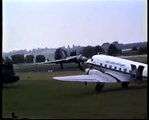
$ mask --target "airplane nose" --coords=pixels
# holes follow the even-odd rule
[[[95,62],[93,58],[89,59],[86,61],[86,64],[95,64]]]
[[[88,59],[84,56],[82,56],[82,61],[87,61]]]
[[[86,61],[86,65],[87,64],[91,63],[91,59],[89,59]]]

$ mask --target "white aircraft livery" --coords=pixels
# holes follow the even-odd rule
[[[102,55],[96,55],[92,56],[92,58],[87,60],[85,63],[90,65],[90,67],[85,69],[85,75],[64,76],[57,77],[53,77],[53,79],[64,81],[72,81],[81,82],[85,82],[85,84],[88,82],[95,82],[96,84],[95,88],[96,92],[102,91],[102,89],[105,83],[114,83],[121,82],[122,84],[122,88],[128,88],[128,84],[131,82],[147,80],[147,64],[142,63],[124,59],[122,58],[115,57],[101,54]]]

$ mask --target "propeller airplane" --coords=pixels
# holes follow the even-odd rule
[[[85,69],[85,75],[64,76],[54,77],[53,78],[53,79],[63,81],[83,82],[85,82],[85,86],[88,82],[96,82],[95,91],[98,92],[102,91],[102,89],[105,83],[114,83],[121,82],[122,84],[122,88],[128,88],[128,84],[131,82],[133,82],[147,80],[147,70],[148,72],[147,64],[142,63],[124,59],[122,58],[116,57],[100,54],[101,55],[96,55],[92,56],[92,58],[87,60],[86,63],[90,65],[90,67]]]

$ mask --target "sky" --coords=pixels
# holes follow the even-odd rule
[[[107,42],[111,43],[115,41],[126,44],[126,43],[141,42],[147,42],[147,0],[2,0],[2,23],[3,27],[2,36],[2,52],[9,52],[13,50],[21,50],[23,49],[30,50],[34,48],[46,48],[44,47],[52,48],[56,48],[64,46],[80,45],[82,46],[93,45],[91,46],[100,45]]]

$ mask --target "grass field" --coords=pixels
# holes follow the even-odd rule
[[[59,69],[59,65],[48,65],[48,67],[44,65],[35,66],[27,65],[16,65],[15,69],[20,77],[22,79],[16,83],[9,85],[4,85],[2,92],[2,109],[3,115],[2,113],[3,118],[7,118],[11,117],[12,112],[16,113],[20,118],[33,118],[37,119],[38,118],[43,119],[50,118],[54,119],[61,118],[65,119],[70,118],[78,118],[87,119],[93,118],[91,119],[98,118],[100,119],[105,118],[111,118],[115,119],[126,118],[133,119],[138,118],[142,119],[147,117],[147,82],[140,83],[136,83],[130,84],[128,89],[125,90],[121,88],[121,84],[106,84],[104,88],[102,93],[96,94],[94,88],[96,83],[89,83],[86,87],[83,83],[69,82],[65,82],[57,81],[52,79],[53,76],[70,75],[81,74],[84,72],[79,71],[75,64],[66,64],[63,71]],[[51,68],[54,72],[46,72]]]

